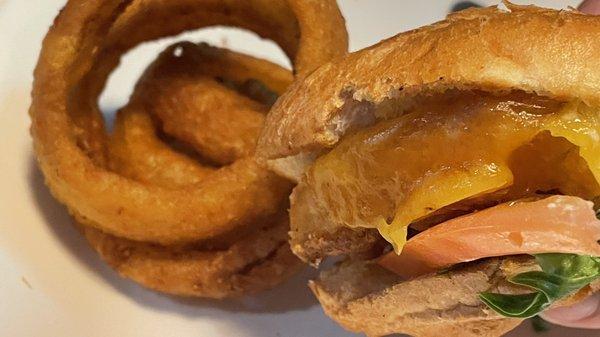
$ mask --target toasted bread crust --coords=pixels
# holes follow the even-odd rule
[[[350,228],[340,223],[333,222],[329,216],[327,210],[312,193],[313,191],[301,181],[296,187],[290,197],[290,245],[294,253],[305,262],[315,265],[328,256],[355,254],[364,254],[376,248],[383,239],[376,229],[362,228]]]
[[[350,331],[364,333],[369,336],[381,336],[396,333],[404,333],[419,337],[471,337],[493,337],[500,336],[518,326],[522,320],[505,318],[485,306],[479,299],[478,294],[485,291],[508,293],[523,293],[529,290],[508,283],[506,279],[512,275],[537,268],[532,258],[524,257],[482,260],[442,274],[427,276],[404,282],[396,275],[371,262],[359,261],[346,261],[327,271],[321,273],[319,279],[311,282],[310,286],[328,315]],[[589,295],[594,287],[587,287],[570,298],[556,305],[566,305]]]
[[[393,98],[400,106],[417,93],[427,90],[438,92],[451,88],[497,91],[520,90],[562,99],[580,99],[589,104],[600,105],[600,73],[594,60],[600,59],[600,17],[587,16],[576,11],[560,11],[508,4],[509,12],[494,7],[461,11],[438,23],[397,35],[378,44],[322,66],[305,79],[294,84],[276,104],[269,115],[258,146],[258,155],[267,158],[276,158],[333,147],[347,130],[387,116],[376,116],[376,105]]]

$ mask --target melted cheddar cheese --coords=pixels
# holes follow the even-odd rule
[[[306,181],[329,210],[333,219],[349,226],[376,228],[399,252],[406,241],[408,225],[460,202],[510,201],[544,192],[561,193],[591,200],[600,194],[600,110],[591,108],[580,102],[561,103],[537,96],[515,93],[505,96],[495,96],[479,92],[451,92],[439,97],[427,97],[400,117],[382,122],[346,137],[332,150],[319,158],[307,173]]]

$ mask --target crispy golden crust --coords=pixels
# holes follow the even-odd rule
[[[317,280],[311,282],[310,287],[318,298],[327,314],[347,329],[354,332],[361,332],[371,336],[381,336],[397,333],[404,333],[420,337],[436,337],[440,336],[457,337],[477,336],[494,337],[500,336],[516,327],[522,320],[505,318],[485,306],[478,298],[479,292],[488,291],[506,293],[522,293],[528,290],[508,283],[506,279],[512,275],[534,269],[535,265],[531,258],[512,257],[503,259],[493,259],[482,261],[438,275],[431,275],[404,282],[396,275],[371,262],[360,261],[344,262],[330,270],[323,272]],[[592,290],[589,286],[571,297],[577,300],[589,295]],[[568,299],[557,305],[565,305],[570,303]]]
[[[287,217],[285,211],[290,184],[267,170],[251,156],[267,104],[294,79],[290,72],[265,61],[214,48],[183,43],[173,46],[145,73],[129,105],[118,114],[115,136],[109,138],[105,130],[97,99],[110,73],[118,64],[121,55],[141,42],[211,25],[228,25],[248,29],[276,42],[292,60],[295,72],[300,75],[309,73],[321,63],[346,53],[347,37],[341,15],[334,1],[262,0],[239,1],[233,0],[70,0],[57,18],[45,40],[36,70],[31,110],[32,132],[37,158],[52,193],[67,206],[81,224],[91,245],[122,275],[150,288],[171,294],[219,298],[247,294],[273,287],[297,271],[302,264],[291,252],[287,243]],[[239,128],[224,137],[212,139],[212,143],[192,137],[201,126],[187,113],[202,107],[219,112],[215,104],[235,102],[240,110],[236,116],[220,115],[220,124],[206,114],[204,122],[216,123],[208,132],[221,133],[224,117],[239,118]],[[222,156],[228,146],[233,149],[217,162],[236,162],[217,170],[176,151],[158,135],[168,130],[203,153],[218,145]],[[240,127],[250,130],[240,146],[232,146]],[[173,119],[184,120],[189,128],[181,135],[175,127]],[[186,54],[176,63],[173,59],[178,47]],[[226,87],[228,82],[255,102]],[[187,104],[169,105],[168,96]],[[273,90],[266,93],[254,80]],[[172,64],[162,69],[160,60]],[[190,101],[201,97],[203,105]],[[210,101],[211,95],[219,97]],[[246,123],[248,118],[256,123]]]
[[[128,178],[170,189],[177,189],[199,183],[216,169],[171,148],[158,134],[162,131],[168,133],[176,139],[192,145],[194,151],[205,159],[211,159],[218,164],[229,164],[235,160],[253,153],[258,132],[262,126],[267,106],[238,93],[234,89],[245,88],[250,84],[260,83],[267,95],[256,95],[260,98],[280,95],[293,79],[291,72],[270,62],[208,45],[183,42],[168,47],[148,68],[138,82],[130,103],[118,112],[108,147],[109,166],[114,171]],[[224,82],[233,88],[228,88],[216,81]]]
[[[217,83],[211,78],[195,78],[193,82],[183,79],[170,80],[164,77],[156,82],[144,92],[161,97],[151,106],[146,106],[148,111],[159,120],[165,133],[191,146],[196,149],[212,162],[221,165],[231,164],[238,158],[253,155],[258,136],[264,124],[264,115],[261,110],[266,112],[268,108]],[[192,100],[182,99],[182,95],[192,95],[196,98]]]
[[[258,81],[268,88],[280,95],[287,89],[294,79],[293,74],[287,69],[268,61],[226,49],[214,47],[204,43],[194,43],[183,41],[172,45],[160,54],[161,62],[156,62],[148,68],[143,76],[149,79],[158,80],[158,76],[165,74],[169,76],[177,75],[183,77],[205,76],[210,78],[230,81],[239,86],[250,81]]]
[[[438,91],[455,88],[503,91],[516,89],[559,98],[577,98],[589,104],[600,104],[600,73],[594,61],[600,58],[600,17],[585,15],[575,11],[559,11],[528,6],[509,5],[510,12],[492,8],[466,10],[449,16],[446,20],[395,36],[369,48],[351,54],[343,59],[326,64],[302,81],[296,82],[277,103],[269,115],[258,146],[257,155],[268,158],[276,158],[332,147],[346,131],[388,116],[375,116],[377,105],[392,98],[399,106],[409,103],[410,97],[425,90]]]
[[[346,30],[333,24],[343,22],[336,6],[325,6],[316,1],[252,1],[237,2],[229,1],[162,1],[156,0],[140,1],[96,0],[88,1],[70,0],[62,11],[45,39],[35,75],[30,113],[32,120],[32,133],[38,161],[53,195],[76,213],[92,220],[107,232],[135,240],[145,240],[165,244],[190,242],[219,234],[220,230],[207,230],[206,219],[198,215],[197,206],[209,200],[218,200],[219,196],[204,194],[201,188],[182,191],[166,190],[158,186],[148,186],[106,170],[106,137],[96,99],[110,72],[117,64],[122,53],[141,42],[191,29],[222,23],[253,29],[280,43],[293,60],[296,69],[313,70],[321,60],[345,53]],[[245,177],[259,184],[269,173],[256,172]],[[279,14],[283,15],[281,21],[286,27],[274,27],[268,20]],[[313,59],[300,57],[304,48],[318,52]],[[288,8],[297,20],[291,20],[279,8]],[[285,42],[279,32],[295,31],[296,35],[285,33]],[[243,216],[242,214],[226,214],[223,218]],[[318,29],[311,26],[319,22],[326,23]],[[326,44],[330,40],[340,40],[330,45]],[[235,185],[238,181],[222,181]],[[242,7],[234,9],[233,3]]]
[[[250,30],[262,37],[272,40],[278,44],[292,61],[296,74],[309,73],[318,66],[332,59],[343,55],[347,52],[348,38],[343,17],[340,12],[335,0],[212,0],[135,0],[122,2],[132,2],[129,6],[112,26],[108,39],[105,43],[107,52],[104,56],[119,54],[137,44],[169,35],[175,35],[187,30],[217,25],[234,26]]]
[[[302,263],[292,254],[287,243],[287,213],[277,217],[275,226],[271,225],[261,228],[253,228],[249,233],[225,248],[187,248],[165,247],[149,243],[137,242],[108,235],[88,226],[84,227],[85,236],[93,247],[107,263],[123,276],[131,279],[148,288],[175,295],[217,298],[234,297],[251,294],[274,287],[294,274],[302,267]]]
[[[180,45],[176,45],[167,49],[147,70],[138,83],[132,101],[141,105],[144,109],[158,120],[163,131],[174,138],[190,145],[205,158],[219,165],[232,164],[236,159],[253,155],[259,133],[264,123],[264,114],[268,111],[268,107],[238,93],[233,89],[226,87],[215,80],[218,68],[211,71],[216,75],[212,77],[195,66],[203,63],[203,59],[196,55],[204,53],[202,47],[194,48],[188,45],[175,56],[174,52]],[[221,77],[233,82],[225,71]],[[285,70],[271,64],[272,68],[276,68],[280,72]]]
[[[138,82],[129,104],[118,113],[114,131],[110,138],[108,157],[111,169],[115,172],[145,184],[176,190],[192,188],[221,181],[225,175],[237,180],[235,196],[236,204],[221,198],[232,192],[229,185],[213,184],[211,189],[227,193],[212,202],[208,209],[198,210],[199,215],[208,211],[207,226],[214,227],[223,224],[223,215],[235,213],[240,214],[251,211],[257,218],[229,218],[231,230],[224,230],[224,235],[185,246],[166,246],[134,241],[104,233],[96,228],[103,227],[82,216],[77,216],[90,243],[103,259],[123,276],[151,289],[176,295],[217,298],[234,297],[253,293],[273,287],[295,273],[302,264],[291,252],[287,243],[288,216],[285,210],[288,191],[284,188],[274,204],[263,204],[261,197],[282,181],[278,178],[264,180],[261,186],[249,186],[243,182],[247,173],[268,172],[262,168],[251,169],[252,158],[244,158],[254,150],[257,133],[244,134],[246,125],[239,125],[260,116],[256,129],[261,129],[266,106],[235,91],[249,80],[259,81],[281,87],[292,76],[290,72],[266,61],[204,45],[179,43],[167,48],[148,68]],[[189,143],[196,156],[223,158],[227,155],[234,164],[220,169],[207,166],[188,153],[177,151],[157,135],[161,127],[176,139]],[[243,144],[242,151],[232,153],[230,144]],[[237,203],[249,196],[254,200],[250,203]],[[254,137],[244,143],[245,135]],[[199,136],[191,141],[186,135]],[[219,82],[227,83],[233,88],[228,88]],[[270,210],[262,214],[266,205]]]
[[[137,181],[170,189],[177,189],[199,183],[217,170],[215,168],[203,165],[182,153],[175,151],[158,136],[156,124],[144,109],[134,104],[130,104],[118,112],[109,145],[109,165],[112,170],[124,176]]]

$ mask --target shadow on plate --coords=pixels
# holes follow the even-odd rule
[[[208,308],[234,313],[270,313],[274,314],[307,309],[318,303],[306,285],[309,279],[316,274],[313,270],[307,269],[273,290],[263,292],[254,296],[250,296],[240,299],[216,300],[193,298],[183,298],[157,293],[146,289],[129,280],[122,278],[101,260],[88,244],[84,237],[75,226],[65,207],[53,198],[45,184],[43,176],[37,166],[36,160],[32,157],[28,175],[29,183],[36,205],[53,234],[71,254],[75,258],[85,267],[93,271],[116,290],[143,306],[158,311],[166,311],[192,317],[197,317]]]

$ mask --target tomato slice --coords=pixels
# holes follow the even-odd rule
[[[488,257],[527,254],[550,253],[571,253],[583,255],[600,256],[600,221],[596,217],[592,202],[574,196],[553,196],[533,201],[517,201],[503,204],[447,221],[422,232],[409,240],[399,256],[393,252],[388,253],[378,261],[380,265],[404,277],[411,278],[441,270],[452,265]]]

